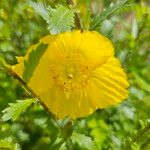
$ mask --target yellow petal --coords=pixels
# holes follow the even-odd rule
[[[74,119],[78,117],[83,117],[87,115],[92,113],[96,108],[95,107],[91,102],[86,96],[83,91],[80,91],[75,93],[71,93],[69,96],[69,98],[67,98],[66,94],[59,88],[57,86],[53,85],[52,88],[51,88],[40,95],[41,100],[42,100],[48,109],[55,114],[57,118],[63,118],[67,116],[68,116]]]
[[[91,62],[92,65],[95,66],[102,64],[109,57],[114,55],[114,49],[112,44],[110,41],[110,40],[96,32],[84,31],[82,34],[81,31],[74,31],[73,33],[71,32],[64,33],[59,35],[58,36],[53,44],[51,48],[52,52],[51,52],[56,58],[67,57],[71,57],[74,53],[78,54],[77,53],[81,54],[84,58]]]
[[[104,64],[93,71],[91,79],[89,84],[87,87],[87,93],[88,93],[91,91],[93,93],[93,97],[92,98],[92,94],[89,94],[89,97],[91,97],[95,103],[96,106],[97,104],[99,108],[103,108],[108,106],[110,105],[114,105],[120,102],[126,98],[127,98],[128,93],[126,89],[129,85],[127,81],[127,77],[120,65],[119,61],[115,58],[111,57],[113,58],[108,59],[107,63]]]
[[[30,52],[33,50],[35,50],[40,43],[39,43],[35,44],[31,46],[30,47],[27,51],[26,55],[23,57],[24,56],[20,57],[16,57],[18,62],[18,64],[17,64],[13,66],[12,65],[12,70],[13,70],[20,76],[22,76],[24,71],[24,60],[27,60]],[[40,42],[44,43],[45,44],[49,44],[55,41],[56,36],[54,35],[48,35],[40,39]]]

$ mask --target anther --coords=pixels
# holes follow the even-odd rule
[[[72,79],[73,78],[73,74],[69,73],[71,74],[68,74],[67,78],[68,76],[68,79]]]

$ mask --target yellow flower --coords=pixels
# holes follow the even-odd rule
[[[121,67],[119,60],[114,57],[114,49],[112,43],[105,37],[96,32],[86,31],[82,33],[79,31],[70,32],[64,33],[57,35],[48,35],[43,38],[39,41],[49,45],[46,51],[41,58],[39,63],[34,72],[28,84],[29,87],[39,96],[41,100],[51,112],[55,114],[59,118],[63,118],[66,116],[73,118],[82,117],[86,116],[90,114],[94,111],[99,108],[104,108],[118,103],[127,98],[128,93],[126,89],[128,86],[127,77],[122,68]],[[27,59],[30,51],[38,46],[34,44],[29,50],[25,57],[18,58],[19,64],[12,67],[17,74],[22,77],[24,69],[24,65],[23,61]]]

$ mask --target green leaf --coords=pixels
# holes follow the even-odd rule
[[[87,150],[98,150],[97,146],[96,145],[92,139],[91,137],[86,136],[83,134],[78,133],[74,131],[71,137],[71,138],[74,142],[79,144],[79,146],[86,149]]]
[[[99,26],[107,17],[113,14],[113,13],[119,9],[121,9],[127,1],[128,0],[122,0],[120,1],[116,4],[112,5],[111,3],[110,6],[104,10],[101,14],[93,19],[91,27],[91,30],[93,30]]]
[[[33,103],[37,100],[33,99],[28,99],[26,100],[17,100],[17,103],[9,103],[9,106],[11,107],[8,107],[2,111],[4,114],[2,117],[3,122],[4,121],[7,121],[11,119],[14,121],[14,120],[18,119],[21,114]]]
[[[6,138],[4,139],[0,139],[0,150],[21,150],[19,145],[17,144],[18,143],[14,144],[11,138]]]
[[[134,71],[132,71],[132,73],[136,79],[136,83],[144,90],[150,93],[150,84],[148,83]]]
[[[47,20],[48,26],[48,28],[51,34],[56,34],[67,31],[71,30],[71,29],[74,25],[74,14],[73,10],[71,10],[64,6],[60,5],[59,5],[54,9],[53,9],[50,7],[49,6],[50,20]]]
[[[38,2],[40,3],[32,2],[28,3],[30,4],[30,5],[35,11],[37,13],[45,20],[47,20],[45,21],[49,20],[49,13],[45,6],[44,7],[43,3]]]
[[[28,60],[25,60],[24,63],[25,69],[23,73],[23,80],[27,83],[29,82],[31,77],[32,77],[34,71],[40,60],[40,59],[44,53],[48,46],[49,45],[45,44],[41,43],[36,49],[31,51],[31,53],[29,53],[29,55]]]
[[[70,9],[65,6],[59,5],[56,6],[56,8],[51,8],[50,6],[47,8],[41,3],[30,2],[30,5],[34,8],[35,12],[39,14],[45,21],[46,19],[46,21],[48,25],[48,29],[51,34],[56,34],[67,31],[70,31],[71,29],[74,25],[74,14],[73,10]]]

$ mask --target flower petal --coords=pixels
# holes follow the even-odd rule
[[[16,57],[18,62],[18,64],[12,66],[12,71],[13,69],[15,73],[16,72],[19,76],[21,76],[23,75],[24,67],[24,60],[27,60],[30,52],[35,49],[37,48],[37,46],[41,43],[36,43],[38,44],[35,44],[31,46],[30,47],[27,52],[25,56],[20,57]],[[43,42],[45,44],[50,44],[55,41],[56,37],[55,35],[48,35],[40,39],[40,42]]]
[[[48,109],[55,114],[57,118],[63,118],[67,116],[68,116],[74,119],[74,118],[81,117],[85,116],[92,113],[96,108],[95,107],[87,98],[84,92],[82,91],[73,93],[68,96],[70,97],[67,97],[65,93],[59,88],[57,86],[53,85],[52,88],[46,91],[40,95],[41,100],[42,100]]]
[[[93,71],[91,81],[87,87],[87,92],[88,94],[91,90],[91,94],[89,94],[90,100],[91,98],[94,102],[96,106],[97,104],[99,108],[102,108],[107,107],[107,106],[116,104],[127,98],[128,93],[126,89],[129,85],[127,81],[127,79],[126,75],[120,65],[119,61],[115,58],[111,57],[107,62],[107,63],[99,67],[95,70]]]

